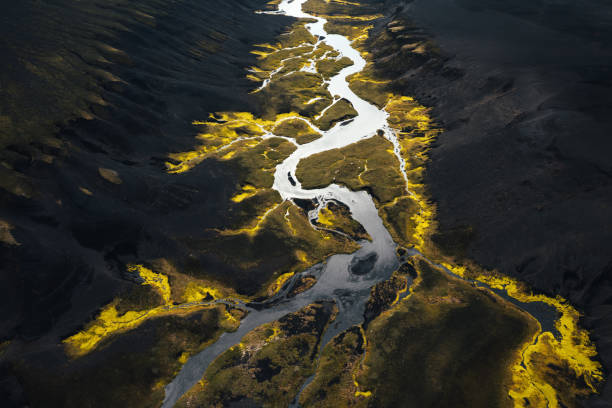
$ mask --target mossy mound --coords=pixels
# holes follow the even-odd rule
[[[366,332],[368,347],[362,370],[357,377],[360,388],[371,392],[369,405],[380,407],[427,407],[431,406],[510,407],[513,403],[508,394],[511,383],[510,369],[520,355],[520,350],[540,328],[535,319],[488,291],[452,277],[417,257],[413,262],[418,274],[417,282],[410,294],[389,313],[385,313],[370,323]]]
[[[228,309],[223,304],[212,308],[181,316],[168,316],[149,321],[138,330],[125,334],[114,341],[105,343],[101,349],[97,352],[73,361],[61,371],[50,371],[44,360],[17,364],[13,367],[22,380],[31,399],[30,405],[36,407],[59,407],[74,408],[86,406],[96,408],[115,406],[126,406],[140,408],[159,406],[164,398],[164,387],[178,372],[189,356],[196,353],[217,339],[219,335],[225,331],[223,322]]]
[[[305,388],[300,397],[299,402],[301,406],[310,408],[345,407],[367,407],[368,400],[354,394],[357,390],[353,373],[362,359],[365,348],[364,339],[359,327],[354,326],[333,338],[330,343],[325,346],[320,358],[315,377],[309,386]]]
[[[309,143],[321,137],[321,134],[311,127],[308,123],[303,120],[297,119],[288,119],[281,122],[272,129],[273,133],[280,136],[284,136],[294,138],[298,144],[304,144]]]
[[[331,106],[326,109],[323,114],[319,116],[315,119],[315,123],[320,129],[325,131],[330,129],[337,123],[353,118],[357,116],[357,112],[349,101],[343,98],[333,102]]]

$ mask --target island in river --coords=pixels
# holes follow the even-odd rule
[[[100,89],[84,87],[82,93],[98,103],[65,122],[52,122],[60,129],[54,138],[36,138],[27,149],[7,140],[6,217],[2,220],[4,253],[14,273],[2,277],[9,287],[26,288],[6,298],[16,306],[29,293],[28,303],[7,319],[2,354],[3,394],[15,406],[384,406],[577,406],[603,389],[604,370],[577,308],[554,292],[543,292],[493,268],[484,268],[467,256],[471,227],[444,230],[430,192],[429,158],[448,130],[434,117],[436,104],[423,105],[419,95],[406,92],[411,82],[401,71],[445,63],[441,49],[408,18],[410,11],[373,1],[297,0],[262,4],[242,2],[223,17],[268,25],[257,42],[226,25],[202,35],[171,24],[177,17],[207,12],[213,22],[216,13],[186,0],[159,12],[155,4],[100,8],[94,1],[73,10],[96,18],[111,44],[122,41],[130,52],[85,38],[79,61],[104,78]],[[165,39],[186,41],[173,51],[185,64],[166,60],[154,68],[155,55],[144,55],[139,47],[151,31]],[[29,55],[23,67],[48,82],[49,77],[40,73],[66,61]],[[38,270],[17,281],[17,271],[36,266]],[[460,73],[438,66],[444,79]],[[13,92],[13,104],[28,102],[22,94]],[[84,108],[75,102],[64,109],[74,112]],[[31,134],[16,116],[10,122]],[[26,167],[21,156],[30,156],[34,163]],[[207,104],[190,108],[201,97]],[[235,95],[249,91],[244,102]],[[160,123],[153,132],[147,122]],[[189,41],[187,35],[206,39]]]

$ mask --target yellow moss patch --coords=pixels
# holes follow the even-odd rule
[[[203,131],[196,137],[201,141],[201,145],[195,150],[187,152],[170,154],[169,157],[178,163],[166,163],[167,168],[170,173],[181,173],[189,170],[214,153],[226,148],[238,140],[257,138],[265,134],[264,127],[265,123],[254,118],[252,114],[247,112],[222,112],[215,115],[211,115],[213,120],[209,121],[197,121],[193,122],[194,125],[201,126]],[[230,150],[223,153],[227,160],[234,155],[228,157]]]
[[[324,18],[329,19],[335,20],[338,19],[344,20],[364,22],[368,22],[384,17],[382,14],[375,14],[371,15],[363,15],[359,16],[343,15],[323,15]]]
[[[309,143],[321,137],[320,133],[310,125],[308,121],[296,115],[295,117],[288,117],[284,118],[279,116],[276,121],[276,123],[272,130],[273,133],[279,136],[284,136],[294,138],[298,144],[302,144]]]
[[[301,250],[296,250],[295,252],[297,259],[301,262],[305,264],[309,264],[310,262],[306,253],[307,252],[305,252]]]
[[[200,282],[193,281],[188,283],[184,291],[183,296],[183,301],[187,303],[203,301],[209,298],[216,299],[220,299],[224,297],[223,293],[218,289],[213,287],[207,286]]]
[[[527,344],[522,354],[522,358],[512,369],[514,383],[508,394],[519,404],[523,404],[523,398],[527,398],[533,406],[543,401],[550,407],[565,405],[573,405],[572,399],[580,396],[584,397],[596,392],[604,378],[601,364],[596,360],[597,354],[595,346],[591,341],[588,331],[579,326],[580,313],[560,296],[554,298],[541,294],[534,294],[528,290],[526,285],[512,278],[493,272],[486,272],[464,266],[444,265],[459,276],[484,283],[495,289],[503,290],[510,296],[524,303],[541,302],[554,307],[560,315],[555,323],[560,339],[556,339],[552,332],[544,332],[538,335],[534,341]]]
[[[272,296],[276,294],[281,290],[284,285],[291,277],[295,275],[295,273],[293,272],[288,272],[281,275],[269,286],[267,290],[267,294],[268,296]]]
[[[126,269],[130,272],[134,272],[138,273],[140,277],[144,280],[143,285],[149,285],[153,287],[162,297],[165,304],[171,303],[171,290],[170,286],[168,282],[168,277],[162,274],[158,274],[147,268],[142,265],[128,265]]]
[[[257,194],[258,190],[254,187],[250,185],[246,185],[242,187],[243,192],[237,194],[231,198],[232,202],[238,203]]]
[[[318,216],[317,221],[321,224],[328,227],[333,227],[334,225],[334,214],[326,207],[319,211],[319,215]]]
[[[206,159],[212,157],[216,157],[222,160],[232,160],[244,158],[244,153],[256,146],[261,145],[266,151],[275,149],[270,147],[270,139],[263,139],[264,135],[278,131],[280,136],[294,137],[298,142],[304,143],[313,140],[321,135],[309,125],[308,119],[294,112],[285,113],[276,115],[272,120],[268,120],[254,117],[250,112],[220,112],[212,116],[210,121],[197,121],[193,124],[202,127],[202,132],[198,134],[197,138],[201,143],[195,150],[177,153],[171,153],[168,157],[175,162],[166,162],[167,172],[172,173],[182,173],[190,170]],[[275,165],[277,160],[267,160],[272,161]]]
[[[88,353],[97,347],[102,340],[111,334],[129,330],[141,324],[145,319],[159,313],[159,309],[154,309],[150,311],[140,312],[129,311],[120,317],[113,302],[102,310],[95,320],[84,330],[68,338],[63,341],[66,346],[67,353],[73,357],[79,357]]]
[[[189,355],[190,354],[186,352],[182,352],[178,359],[178,362],[183,365],[184,364],[188,361]]]

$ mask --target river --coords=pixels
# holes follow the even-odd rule
[[[263,324],[274,321],[311,303],[322,300],[332,300],[336,302],[339,312],[335,320],[325,332],[321,348],[338,333],[363,321],[364,308],[372,287],[378,282],[388,279],[400,264],[396,251],[397,246],[380,218],[372,197],[365,191],[351,191],[345,187],[333,184],[321,189],[303,189],[295,175],[296,168],[300,160],[320,152],[343,147],[374,136],[379,130],[383,131],[386,138],[393,143],[407,187],[404,161],[400,154],[398,139],[387,123],[388,113],[357,96],[349,87],[346,77],[364,69],[366,62],[345,36],[327,33],[324,28],[326,20],[303,12],[302,5],[308,0],[283,0],[277,11],[271,13],[316,20],[305,26],[312,34],[339,52],[340,57],[349,57],[354,64],[343,69],[328,81],[328,89],[331,95],[350,101],[358,115],[352,120],[337,124],[313,142],[301,145],[285,160],[276,167],[273,188],[278,191],[284,200],[301,199],[315,200],[318,204],[317,211],[329,200],[335,200],[348,206],[354,219],[364,227],[373,240],[360,242],[362,248],[351,254],[339,254],[331,256],[327,261],[302,273],[315,275],[319,280],[312,288],[292,298],[286,298],[287,288],[270,302],[255,308],[243,305],[249,312],[235,332],[223,334],[216,342],[188,360],[174,380],[166,386],[163,408],[170,408],[184,394],[201,379],[208,366],[221,354],[236,344],[250,331]],[[370,271],[364,275],[350,273],[350,264],[367,259],[377,259]]]

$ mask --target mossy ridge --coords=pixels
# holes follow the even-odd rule
[[[347,78],[351,90],[361,98],[375,105],[380,108],[384,108],[386,104],[393,95],[390,91],[387,90],[388,81],[377,79],[367,74],[368,66],[363,71],[352,75]]]
[[[334,318],[337,312],[336,306],[332,302],[319,303],[308,306],[277,321],[263,325],[248,333],[238,345],[231,348],[216,359],[208,368],[201,381],[197,384],[178,401],[176,407],[199,406],[225,406],[231,401],[250,401],[264,407],[286,407],[293,400],[301,385],[314,371],[314,364],[322,334],[327,326]]]
[[[274,121],[270,121],[256,118],[249,112],[222,112],[220,113],[212,114],[208,121],[196,121],[192,123],[202,128],[202,132],[197,135],[200,145],[192,151],[176,153],[171,153],[169,157],[170,161],[165,164],[169,173],[179,174],[190,170],[207,158],[216,158],[222,161],[232,159],[236,154],[247,151],[254,147],[260,149],[258,153],[265,156],[264,166],[246,165],[255,169],[269,169],[290,154],[296,148],[281,138],[271,138],[270,131],[274,126],[290,117],[299,117],[299,115],[286,114],[277,116]],[[267,157],[267,153],[263,153],[262,149],[276,150],[271,158]],[[244,156],[242,160],[249,160]]]
[[[138,330],[126,333],[117,341],[104,343],[104,347],[94,353],[82,357],[71,363],[66,370],[47,372],[47,366],[34,366],[18,364],[14,367],[31,396],[30,405],[34,407],[55,407],[80,408],[86,400],[87,406],[97,408],[116,406],[126,406],[138,408],[159,407],[164,399],[164,388],[177,374],[188,357],[197,353],[218,339],[223,332],[227,331],[225,316],[229,309],[224,305],[218,305],[212,308],[196,311],[182,315],[169,315],[150,320]]]
[[[269,83],[267,87],[263,89],[259,92],[260,98],[266,102],[263,105],[263,116],[267,118],[272,118],[278,113],[295,112],[302,116],[312,120],[319,114],[319,112],[331,104],[333,100],[321,76],[314,73],[300,71],[296,71],[283,76]]]
[[[266,175],[260,174],[256,176],[250,175],[244,181],[256,187],[264,187],[269,188],[272,186],[274,178],[267,173],[275,171],[277,165],[287,158],[296,148],[294,144],[284,139],[277,137],[272,137],[263,140],[256,145],[237,150],[235,154],[228,158],[221,157],[222,160],[226,160],[232,163],[236,163],[243,168],[247,169],[251,172],[266,173]]]

